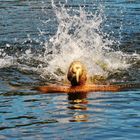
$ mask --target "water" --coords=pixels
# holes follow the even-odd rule
[[[67,69],[72,60],[77,59],[84,62],[88,68],[88,72],[91,77],[95,75],[101,75],[105,77],[108,82],[127,83],[131,83],[140,82],[140,31],[140,20],[139,16],[140,6],[140,2],[136,0],[97,1],[85,0],[76,1],[72,0],[62,1],[48,1],[44,0],[40,1],[34,0],[28,1],[17,1],[13,0],[5,1],[0,0],[0,5],[0,139],[56,139],[112,139],[116,140],[131,139],[139,139],[140,135],[139,133],[140,129],[139,121],[140,117],[139,109],[140,107],[139,103],[140,99],[139,95],[140,89],[135,89],[124,92],[105,92],[89,93],[86,95],[79,95],[79,97],[72,97],[69,95],[57,94],[39,94],[39,92],[31,89],[33,86],[51,83],[62,83],[66,82],[66,76]]]

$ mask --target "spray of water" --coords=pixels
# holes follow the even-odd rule
[[[52,1],[52,6],[54,10],[58,23],[58,29],[55,35],[49,39],[49,41],[45,43],[45,48],[46,50],[44,56],[49,63],[48,67],[44,68],[44,72],[40,75],[43,76],[43,77],[49,73],[58,79],[60,76],[56,71],[61,70],[64,75],[67,71],[67,69],[71,62],[75,60],[79,60],[86,64],[90,76],[95,75],[100,75],[107,76],[109,71],[110,72],[116,69],[124,69],[130,66],[126,63],[124,55],[121,51],[115,51],[110,47],[115,44],[115,40],[110,40],[105,33],[102,32],[101,27],[104,19],[103,16],[103,11],[102,7],[98,8],[101,9],[94,13],[86,12],[83,7],[82,9],[80,6],[79,10],[67,9],[63,6],[61,5],[59,8],[55,6],[53,2]],[[75,14],[70,14],[70,12],[72,12]],[[48,53],[51,52],[50,54]]]
[[[15,57],[4,55],[4,52],[2,50],[0,51],[3,56],[0,62],[0,66],[3,67],[12,65],[16,65],[22,70],[26,69],[34,71],[40,74],[42,78],[47,79],[45,78],[60,80],[64,79],[68,68],[71,62],[75,60],[79,60],[83,62],[87,66],[88,72],[90,76],[97,75],[102,75],[107,77],[109,73],[115,70],[122,69],[126,69],[131,65],[127,63],[127,59],[131,57],[130,55],[127,55],[120,51],[116,51],[112,49],[112,46],[117,45],[115,40],[110,39],[109,35],[108,35],[102,31],[103,22],[105,20],[103,8],[101,7],[94,13],[90,12],[86,12],[84,7],[79,7],[79,9],[65,8],[65,5],[56,6],[52,0],[52,7],[57,19],[58,27],[57,31],[55,35],[50,37],[43,45],[45,50],[40,54],[32,53],[30,49],[25,51],[21,56]],[[33,63],[32,59],[41,62],[36,65],[31,67],[31,63]],[[29,62],[25,64],[19,63],[19,60],[23,60]],[[49,24],[49,20],[47,23]]]

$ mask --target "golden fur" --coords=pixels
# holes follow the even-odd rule
[[[87,71],[84,65],[84,64],[79,61],[76,61],[72,62],[68,70],[67,77],[67,78],[70,82],[72,86],[74,86],[85,85],[87,80]]]

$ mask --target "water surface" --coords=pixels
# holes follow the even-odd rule
[[[25,0],[23,1],[11,0],[0,1],[0,139],[4,140],[9,139],[11,140],[20,139],[32,140],[37,139],[56,139],[86,139],[91,140],[95,139],[118,140],[139,140],[140,134],[140,114],[139,110],[140,106],[140,89],[130,89],[129,91],[117,92],[98,92],[79,95],[78,97],[65,94],[41,94],[37,91],[31,89],[34,86],[42,85],[50,83],[60,83],[64,82],[67,69],[72,60],[79,59],[85,62],[91,76],[98,74],[106,76],[108,81],[118,83],[140,83],[140,26],[140,4],[139,0],[108,0],[102,1],[82,0],[78,1],[74,0],[60,1],[49,1]]]

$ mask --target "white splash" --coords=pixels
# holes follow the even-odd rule
[[[57,8],[52,0],[52,7],[57,19],[58,27],[57,31],[55,35],[49,38],[49,40],[45,42],[45,44],[40,43],[41,46],[44,46],[44,53],[40,54],[36,52],[34,54],[29,48],[25,52],[15,57],[9,56],[5,54],[3,50],[0,50],[0,56],[2,56],[0,59],[0,68],[15,65],[21,70],[33,71],[39,74],[43,78],[48,81],[51,79],[54,79],[60,81],[65,78],[69,66],[71,62],[75,60],[79,60],[83,62],[86,66],[88,70],[90,76],[97,75],[101,75],[106,76],[110,73],[116,70],[121,69],[127,69],[131,64],[127,61],[134,55],[127,55],[120,51],[113,50],[111,46],[118,46],[117,41],[110,39],[111,37],[102,31],[103,22],[105,21],[103,8],[101,7],[94,13],[85,11],[85,9],[80,7],[77,9],[67,8],[63,5],[59,5],[61,6]],[[39,63],[37,65],[33,65],[34,61],[36,61]],[[52,20],[50,19],[45,23],[48,24]],[[5,46],[10,47],[9,44]],[[136,57],[140,59],[139,55]]]
[[[0,68],[8,67],[14,64],[15,60],[15,58],[6,54],[4,51],[4,49],[0,49],[0,57],[1,55],[0,60]],[[9,44],[6,44],[6,46],[10,47]]]
[[[62,4],[59,8],[55,6],[53,2],[52,1],[52,6],[56,15],[57,20],[58,24],[58,29],[55,35],[53,36],[45,43],[45,47],[46,51],[45,52],[44,57],[49,64],[49,66],[48,67],[44,67],[41,76],[44,77],[49,74],[58,79],[63,78],[58,75],[57,70],[60,69],[65,73],[66,73],[69,66],[71,62],[75,60],[79,60],[85,63],[89,71],[90,75],[107,75],[109,70],[109,72],[110,72],[116,69],[124,69],[130,66],[126,63],[124,55],[121,51],[114,51],[110,46],[114,45],[115,41],[108,38],[106,34],[101,31],[101,25],[103,22],[103,11],[101,7],[100,8],[96,13],[86,12],[83,8],[79,7],[79,10],[70,9],[66,9]],[[107,37],[104,39],[105,35]],[[50,54],[48,53],[51,52]]]

